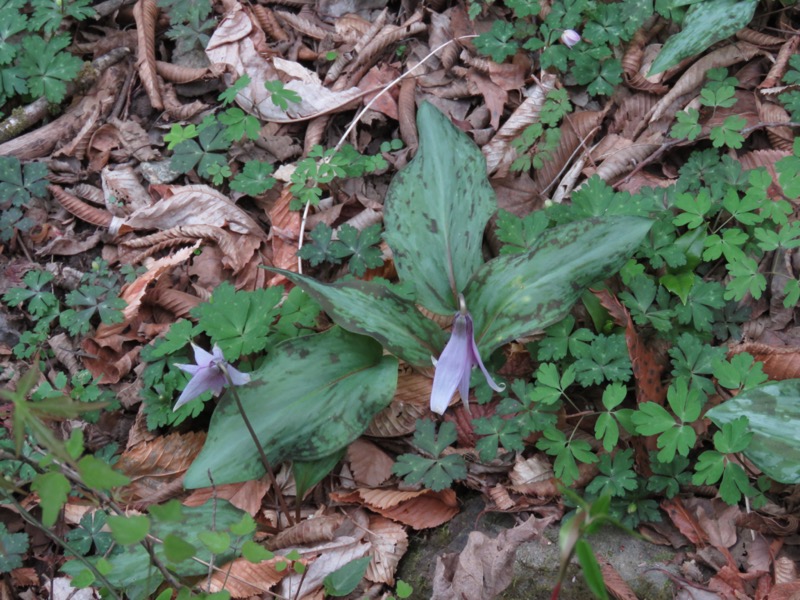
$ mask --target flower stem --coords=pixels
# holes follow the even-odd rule
[[[235,386],[230,377],[228,370],[224,364],[219,365],[228,383],[229,389],[233,396],[240,414],[257,449],[262,463],[269,477],[277,498],[281,511],[285,514],[290,526],[294,524],[292,516],[285,499],[281,491],[274,473],[270,465],[263,447],[245,411]],[[280,522],[278,519],[278,527],[280,530]]]

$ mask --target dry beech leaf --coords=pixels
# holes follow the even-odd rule
[[[201,450],[205,440],[205,432],[191,432],[186,434],[174,433],[145,442],[124,452],[116,465],[116,469],[128,476],[132,481],[123,491],[129,500],[146,498],[171,482],[180,479]]]
[[[560,128],[561,136],[558,146],[549,159],[544,162],[543,167],[535,172],[534,179],[540,193],[545,194],[560,179],[560,175],[572,161],[574,157],[587,148],[586,144],[596,131],[605,113],[598,111],[582,111],[565,116]]]
[[[736,526],[755,530],[765,535],[784,537],[797,533],[800,528],[800,519],[792,515],[784,515],[778,516],[766,515],[756,512],[742,513],[736,520]]]
[[[622,175],[631,171],[640,162],[660,148],[659,144],[636,142],[612,154],[610,157],[603,161],[599,168],[594,173],[605,181],[613,181]]]
[[[127,304],[122,313],[125,324],[133,319],[137,313],[143,297],[153,282],[157,281],[160,277],[174,267],[185,263],[199,246],[199,242],[191,246],[180,250],[171,255],[166,256],[154,261],[148,265],[146,272],[140,275],[131,283],[126,285],[120,292],[120,296]],[[107,328],[99,327],[95,338],[102,338],[101,332],[112,331],[113,325]]]
[[[509,477],[513,485],[512,489],[524,493],[520,487],[549,480],[553,477],[552,464],[542,455],[535,455],[526,459],[519,455],[517,455],[513,469],[509,473]]]
[[[695,62],[680,78],[654,108],[650,119],[651,123],[656,121],[668,111],[673,103],[685,94],[692,92],[701,85],[708,70],[720,67],[727,67],[750,59],[762,52],[758,47],[744,42],[737,43],[720,48],[708,54]]]
[[[413,373],[406,373],[400,372],[395,396],[391,404],[380,412],[372,421],[365,432],[365,435],[378,438],[400,437],[412,433],[415,429],[417,420],[429,414],[429,402],[432,385],[432,379],[424,375]]]
[[[377,487],[383,483],[392,476],[393,459],[375,444],[360,437],[347,448],[347,458],[356,483],[368,487]]]
[[[333,541],[336,531],[346,519],[342,514],[333,514],[307,519],[285,529],[269,540],[268,547],[271,551],[298,545],[308,545]]]
[[[292,573],[283,580],[278,590],[278,594],[284,598],[301,598],[315,591],[321,585],[324,578],[329,574],[350,562],[367,555],[371,549],[371,544],[363,543],[348,536],[342,536],[332,541],[317,545],[292,548],[298,552],[302,558],[312,559],[304,574]]]
[[[69,212],[82,220],[102,228],[108,228],[111,224],[114,216],[106,210],[94,207],[84,202],[72,194],[69,193],[59,186],[55,185],[47,185],[48,189],[58,202]]]
[[[700,547],[705,546],[709,543],[708,536],[692,514],[684,505],[680,497],[676,497],[671,499],[666,499],[662,501],[660,506],[667,514],[673,523],[690,542]]]
[[[298,63],[275,57],[265,60],[258,51],[258,47],[264,43],[263,33],[253,25],[251,20],[238,2],[230,2],[228,12],[213,34],[206,48],[206,55],[212,63],[225,63],[231,65],[236,76],[247,74],[252,82],[237,94],[237,103],[245,111],[265,121],[286,122],[304,120],[343,109],[363,96],[366,92],[354,87],[338,91],[334,91],[323,86],[316,74]],[[283,80],[285,89],[293,91],[302,99],[297,103],[290,103],[285,111],[272,102],[270,93],[264,86],[264,82]]]
[[[410,526],[415,529],[424,529],[438,526],[450,520],[459,512],[457,499],[454,491],[450,489],[439,492],[433,492],[429,490],[412,491],[359,489],[352,492],[344,493],[333,492],[330,497],[336,501],[360,504],[383,516]]]
[[[612,296],[608,290],[592,291],[610,314],[616,323],[626,329],[625,336],[637,390],[637,404],[650,401],[663,405],[666,398],[666,390],[661,380],[661,376],[666,366],[664,362],[659,360],[652,347],[642,341],[638,333],[627,309],[616,296]]]
[[[395,582],[395,575],[399,562],[406,552],[408,547],[408,536],[403,526],[389,519],[373,514],[369,519],[367,539],[371,544],[370,555],[372,559],[365,574],[367,580],[377,583],[382,583],[392,586]]]
[[[773,562],[775,585],[791,583],[797,581],[797,564],[793,560],[786,556],[780,556]]]
[[[297,251],[299,235],[301,224],[301,212],[289,210],[293,195],[287,183],[277,201],[269,213],[269,217],[271,225],[271,241],[273,256],[272,260],[273,266],[294,272],[298,271]],[[269,280],[269,286],[279,285],[287,282],[286,276],[274,273]]]
[[[255,564],[250,562],[243,558],[239,558],[216,569],[208,582],[208,591],[215,593],[226,589],[233,598],[248,598],[254,596],[260,596],[267,593],[286,576],[290,573],[290,569],[284,568],[279,572],[276,567],[279,563],[285,564],[285,558],[277,556],[272,559]]]
[[[504,511],[509,511],[515,507],[515,503],[510,496],[507,489],[503,486],[498,484],[488,490],[487,494],[497,509]]]
[[[765,167],[772,177],[773,182],[768,188],[767,193],[768,197],[774,200],[779,200],[784,198],[784,194],[782,188],[778,182],[778,177],[775,168],[775,163],[783,158],[791,155],[791,152],[775,150],[756,150],[745,153],[739,157],[743,170],[751,170],[760,167]]]
[[[146,190],[140,182],[139,177],[130,165],[117,165],[112,169],[107,167],[102,169],[101,174],[102,189],[104,204],[108,207],[112,196],[119,202],[123,203],[127,212],[133,212],[150,205],[150,200]],[[121,131],[117,129],[117,133],[121,136]],[[133,156],[138,152],[132,151]]]
[[[791,152],[795,137],[790,127],[768,127],[767,131],[770,142],[775,149],[784,151]],[[791,122],[790,114],[783,107],[778,104],[767,102],[763,102],[758,107],[759,117],[762,122],[769,123]]]
[[[164,107],[159,90],[156,71],[155,44],[155,32],[158,8],[155,0],[137,0],[133,10],[133,15],[136,22],[138,55],[137,65],[140,78],[148,95],[152,107],[157,110],[162,110]]]
[[[778,53],[775,62],[767,75],[758,87],[759,89],[764,90],[780,85],[788,67],[788,61],[793,55],[797,53],[798,46],[800,46],[800,36],[793,35],[783,45]]]
[[[793,347],[777,347],[755,342],[747,342],[733,346],[729,350],[729,354],[735,354],[746,352],[752,355],[755,360],[763,363],[763,371],[773,380],[800,378],[800,350]]]
[[[151,205],[138,210],[125,220],[126,225],[134,229],[159,229],[163,230],[178,226],[199,225],[210,225],[225,228],[235,233],[253,235],[262,239],[266,238],[261,226],[231,200],[216,190],[206,185],[188,185],[169,187],[170,195]]]
[[[262,501],[270,486],[266,478],[238,483],[228,484],[194,490],[182,503],[186,506],[200,506],[212,498],[228,500],[231,504],[254,517],[262,508]]]
[[[481,149],[487,161],[487,173],[491,175],[499,170],[504,177],[508,168],[516,157],[516,152],[510,143],[529,125],[538,122],[540,111],[543,105],[547,94],[555,87],[556,76],[547,74],[542,79],[542,85],[534,86],[528,93],[528,97],[517,108],[497,132],[489,143],[485,144]]]
[[[493,539],[478,531],[471,532],[464,550],[458,554],[446,554],[437,558],[431,600],[482,600],[495,597],[502,593],[512,581],[514,572],[513,565],[516,551],[520,544],[531,541],[541,536],[546,527],[555,520],[555,516],[551,515],[541,519],[531,517],[522,525],[503,531]]]
[[[771,600],[798,600],[800,597],[800,581],[792,581],[794,582],[776,584],[770,591],[768,598]]]
[[[619,600],[638,600],[637,596],[620,574],[608,561],[601,559],[600,563],[604,584],[613,597]]]

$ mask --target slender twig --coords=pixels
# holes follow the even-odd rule
[[[269,477],[281,509],[285,514],[290,525],[294,524],[293,518],[267,457],[263,447],[246,413],[243,405],[225,364],[221,362],[220,367],[227,381],[229,390],[233,396],[240,414],[255,445],[259,454],[262,464]],[[278,526],[280,526],[280,519],[278,519]]]

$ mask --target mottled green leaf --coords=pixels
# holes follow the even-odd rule
[[[377,413],[391,402],[397,381],[397,359],[383,355],[380,345],[372,339],[335,327],[327,332],[288,340],[276,346],[260,369],[251,373],[252,383],[237,389],[244,409],[272,465],[287,460],[314,461],[330,455],[359,437]],[[230,392],[221,401],[213,414],[205,446],[186,474],[184,485],[190,489],[211,485],[209,471],[215,485],[256,479],[265,474],[258,453]]]
[[[694,56],[702,52],[718,41],[728,38],[747,25],[753,16],[758,0],[708,0],[691,6],[684,19],[682,31],[669,38],[652,64],[649,75],[657,74],[677,64],[683,59]]]
[[[415,283],[418,302],[435,313],[447,314],[457,311],[457,295],[464,290],[470,278],[482,262],[481,247],[485,226],[496,208],[496,198],[487,178],[485,160],[478,147],[431,104],[423,103],[418,111],[419,148],[413,160],[394,177],[387,193],[384,211],[385,237],[393,251],[395,263],[401,278]]]
[[[777,382],[772,382],[741,392],[733,398],[709,410],[706,414],[717,426],[721,427],[727,423],[732,423],[744,415],[748,420],[747,431],[753,434],[751,443],[744,451],[745,455],[767,475],[776,481],[788,484],[800,484],[800,440],[796,432],[800,417],[800,379],[791,379]]]
[[[327,285],[305,276],[278,269],[270,269],[284,275],[314,298],[338,325],[352,332],[370,336],[378,341],[389,351],[412,365],[431,366],[431,356],[437,356],[445,343],[445,337],[440,327],[420,313],[413,303],[400,297],[384,285],[375,282],[359,281],[347,281]]]
[[[511,340],[544,328],[563,318],[587,286],[611,276],[621,267],[639,245],[651,227],[652,221],[636,217],[597,217],[567,224],[547,231],[532,249],[522,254],[500,256],[487,263],[475,274],[466,290],[466,303],[475,321],[475,338],[482,356],[487,356],[495,349]]]

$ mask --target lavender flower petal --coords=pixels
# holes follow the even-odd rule
[[[181,406],[196,398],[205,392],[210,390],[215,394],[219,394],[222,390],[226,382],[223,373],[216,367],[202,368],[190,380],[180,396],[173,410],[177,410]]]
[[[431,410],[439,414],[444,414],[456,389],[461,389],[463,398],[464,380],[466,375],[466,389],[469,389],[469,375],[471,367],[469,341],[467,334],[466,318],[459,314],[455,320],[450,339],[445,347],[436,364],[436,368],[431,395]]]
[[[228,374],[230,378],[233,385],[238,386],[244,385],[250,382],[251,379],[249,374],[241,372],[228,364],[227,368]]]

